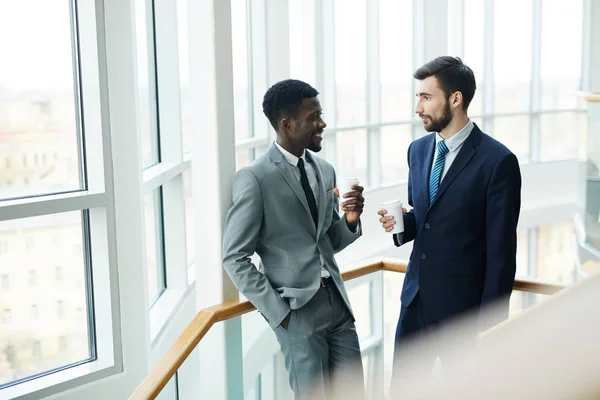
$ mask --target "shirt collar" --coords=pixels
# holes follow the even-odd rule
[[[448,147],[449,153],[455,150],[467,139],[471,132],[474,127],[473,122],[469,119],[466,125],[457,133],[450,138],[444,141]],[[436,133],[436,144],[443,140],[439,133]]]
[[[282,154],[288,163],[289,163],[294,166],[297,166],[299,158],[293,154],[283,148],[280,144],[275,141],[275,144]],[[302,158],[305,163],[306,163],[306,151],[304,151],[304,152],[300,158]]]

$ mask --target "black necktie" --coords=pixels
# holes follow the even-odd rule
[[[298,167],[300,171],[300,178],[302,187],[304,191],[315,226],[319,225],[318,224],[318,214],[317,207],[314,195],[310,186],[305,168],[303,159],[301,157],[298,161]]]

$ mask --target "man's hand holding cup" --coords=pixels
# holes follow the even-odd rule
[[[377,213],[380,217],[379,221],[382,225],[383,229],[387,232],[396,233],[404,233],[403,217],[403,213],[407,213],[407,209],[402,206],[402,202],[399,200],[393,200],[382,203],[381,208]]]

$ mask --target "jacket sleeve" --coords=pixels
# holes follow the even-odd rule
[[[250,260],[256,249],[263,216],[263,202],[260,184],[252,172],[248,169],[241,169],[236,175],[233,185],[233,204],[228,213],[225,224],[222,244],[223,266],[229,277],[238,289],[263,315],[274,330],[280,324],[290,311],[289,304],[283,300],[279,294],[271,285],[269,281],[256,267]]]
[[[409,147],[407,154],[407,161],[409,166],[408,183],[408,204],[412,207],[408,212],[403,214],[404,233],[393,234],[394,245],[398,247],[415,239],[416,235],[416,221],[413,207],[414,207],[412,195],[412,168],[410,168],[410,156],[412,144]]]
[[[521,176],[518,161],[514,154],[509,153],[498,162],[493,171],[487,192],[485,216],[486,252],[486,267],[481,302],[482,306],[491,303],[503,302],[507,303],[513,288],[515,278],[516,268],[517,226],[520,212],[521,198]],[[486,329],[508,317],[508,307],[498,303],[498,307],[483,311],[482,320],[482,329]]]

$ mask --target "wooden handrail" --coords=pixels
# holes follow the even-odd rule
[[[248,301],[232,300],[201,310],[184,330],[171,347],[141,383],[129,399],[134,400],[142,400],[155,399],[205,335],[215,323],[233,318],[255,310],[254,306]],[[347,281],[382,270],[391,272],[406,273],[407,269],[407,263],[393,259],[381,258],[342,272],[342,278]],[[535,278],[528,278],[520,277],[515,280],[514,289],[528,292],[544,294],[553,294],[563,289],[566,285],[541,281]]]

